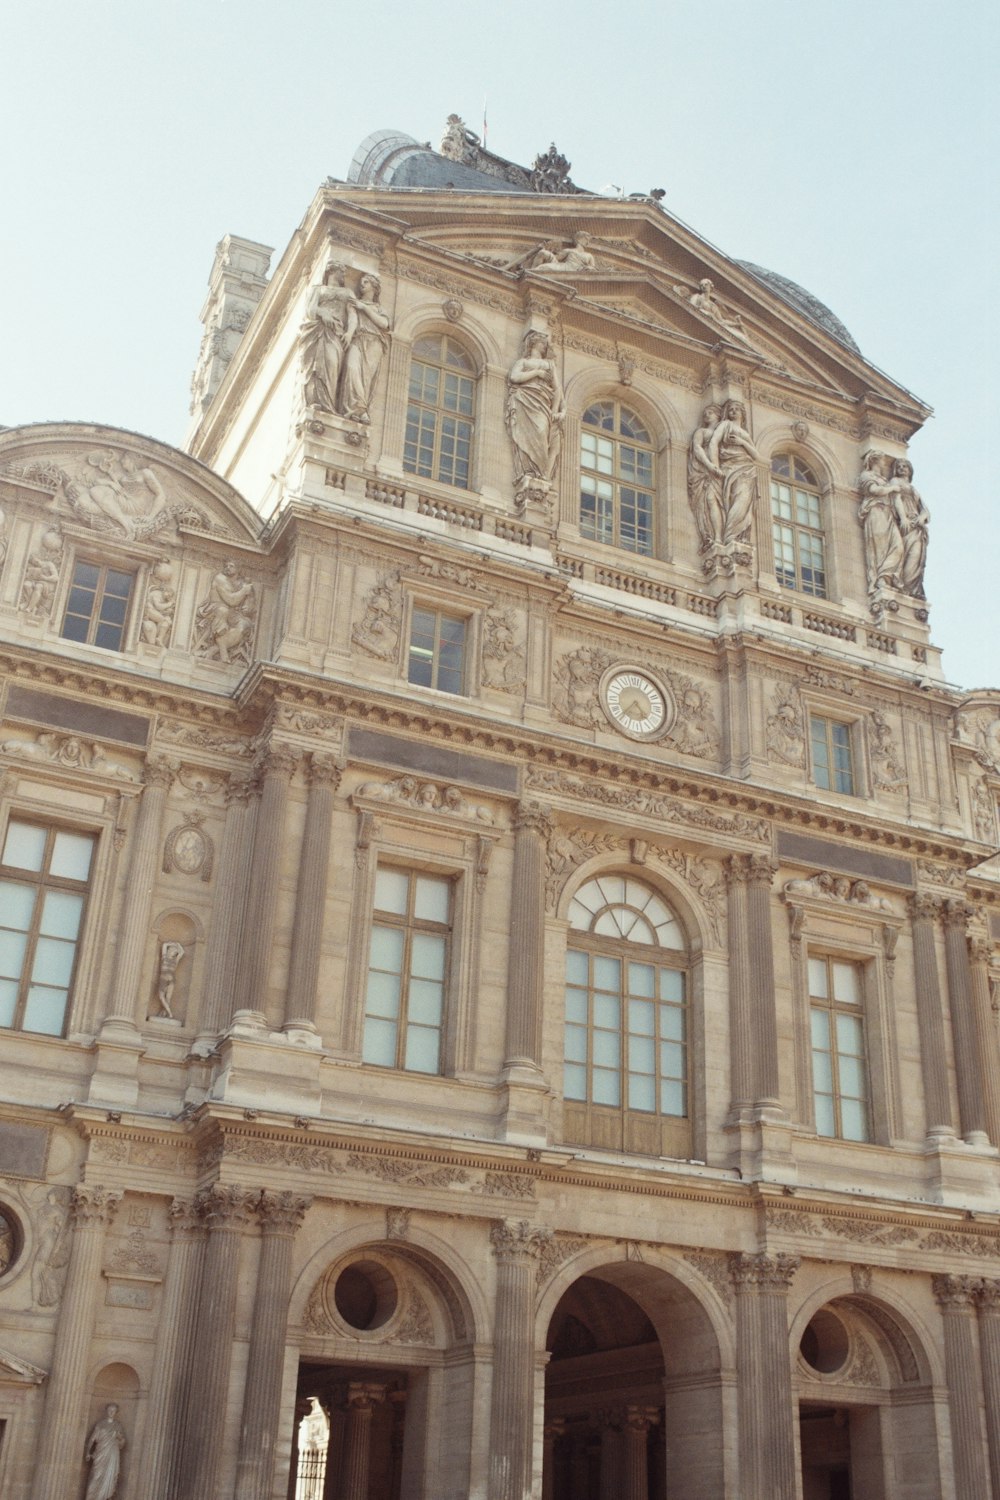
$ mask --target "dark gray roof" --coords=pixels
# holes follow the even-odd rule
[[[361,143],[348,171],[348,182],[397,188],[453,189],[474,192],[531,193],[531,186],[520,186],[442,155],[408,135],[395,130],[383,129],[372,133]]]
[[[765,283],[784,300],[841,343],[860,356],[861,350],[845,326],[828,307],[804,288],[780,274],[750,262],[741,260],[736,263]]]

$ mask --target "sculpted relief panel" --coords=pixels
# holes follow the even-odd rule
[[[559,658],[554,667],[553,707],[557,716],[568,723],[589,728],[607,728],[613,725],[602,706],[598,689],[603,675],[614,665],[616,658],[598,647],[584,646]],[[682,753],[703,759],[713,758],[719,753],[720,737],[710,691],[706,685],[658,665],[655,670],[674,700],[675,711],[669,729],[657,741]]]

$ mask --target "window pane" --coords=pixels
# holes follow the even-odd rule
[[[50,938],[39,938],[35,950],[32,967],[32,981],[37,984],[67,989],[70,981],[76,947],[76,943]]]
[[[683,1041],[685,1037],[685,1013],[682,1008],[673,1006],[664,1005],[660,1006],[660,1033],[663,1040]]]
[[[366,1010],[368,1014],[385,1018],[396,1019],[399,1013],[400,983],[399,976],[374,970],[369,973],[366,996]]]
[[[620,1024],[620,1003],[618,997],[598,992],[594,997],[593,1004],[594,1025],[605,1030],[617,1030]]]
[[[685,1049],[681,1043],[663,1041],[660,1047],[660,1073],[663,1078],[682,1078],[686,1076],[685,1055]]]
[[[83,907],[83,896],[68,892],[49,890],[45,895],[39,931],[43,934],[72,940],[78,936],[80,920]]]
[[[84,882],[88,879],[95,841],[93,835],[83,835],[59,830],[55,836],[50,868],[53,874],[62,878],[78,880]]]
[[[443,987],[440,982],[426,979],[411,979],[408,989],[407,1013],[409,1021],[437,1027],[441,1025],[443,1004]]]
[[[572,988],[568,988],[566,994],[566,1012],[567,1020],[586,1024],[588,1019],[587,992]]]
[[[18,986],[15,980],[0,978],[0,1027],[8,1028],[13,1025],[17,1000]]]
[[[663,1114],[682,1118],[687,1116],[686,1097],[686,1086],[682,1080],[662,1080],[660,1086],[661,1103],[660,1107]]]
[[[606,991],[610,991],[616,995],[620,992],[620,979],[621,965],[618,959],[599,955],[594,957],[593,964],[593,981],[595,988]]]
[[[434,1074],[439,1071],[440,1048],[440,1036],[438,1030],[428,1027],[410,1025],[407,1029],[404,1067],[408,1070]]]
[[[563,1075],[563,1083],[564,1097],[571,1100],[578,1101],[586,1100],[587,1096],[586,1087],[586,1067],[568,1063],[564,1066]]]
[[[618,1031],[595,1030],[592,1035],[592,1052],[594,1064],[604,1067],[619,1067],[621,1060],[621,1040]]]
[[[867,1096],[864,1062],[858,1057],[842,1055],[839,1059],[839,1078],[841,1094],[846,1098],[864,1100]]]
[[[0,976],[16,980],[21,977],[27,944],[27,937],[25,933],[0,928]]]
[[[681,1003],[684,1001],[684,976],[681,971],[672,969],[660,969],[660,999]],[[664,946],[675,947],[672,943]]]
[[[566,1060],[572,1062],[585,1063],[587,1059],[587,1033],[584,1027],[576,1025],[567,1025],[565,1032],[564,1047],[564,1055]]]
[[[814,1047],[821,1048],[828,1051],[830,1047],[829,1016],[827,1012],[815,1006],[811,1012],[811,1027],[812,1043]]]
[[[443,937],[429,934],[414,933],[411,945],[411,959],[410,966],[411,974],[422,979],[427,979],[439,982],[444,978],[445,958],[445,941]]]
[[[29,990],[22,1026],[23,1030],[52,1035],[61,1035],[65,1016],[67,993],[65,989],[34,986]]]
[[[628,1108],[645,1112],[656,1112],[656,1080],[651,1076],[646,1077],[630,1075],[628,1082]]]
[[[827,977],[827,968],[825,960],[810,957],[808,961],[809,989],[810,996],[823,999],[828,998]]]
[[[12,820],[8,826],[3,855],[3,863],[21,869],[40,872],[43,864],[47,830],[37,826]]]
[[[828,1095],[817,1094],[815,1098],[816,1125],[818,1134],[822,1136],[832,1137],[836,1135],[836,1122],[833,1099]]]
[[[843,1098],[841,1102],[841,1114],[842,1134],[844,1139],[863,1142],[869,1140],[869,1134],[864,1104],[858,1101]]]
[[[621,1103],[620,1077],[618,1072],[595,1068],[593,1074],[593,1103],[616,1106]]]
[[[832,966],[834,999],[846,1003],[859,1004],[861,999],[858,966],[852,963],[834,962]]]
[[[451,883],[448,879],[418,875],[416,879],[416,886],[414,906],[415,916],[423,920],[434,921],[446,924],[448,920]]]
[[[652,1037],[636,1036],[632,1035],[629,1040],[628,1055],[628,1065],[630,1072],[636,1072],[647,1073],[651,1075],[655,1072],[655,1045]]]
[[[402,929],[373,925],[371,939],[371,952],[370,963],[372,968],[384,970],[397,974],[401,972],[404,937]]]
[[[26,932],[30,925],[34,908],[37,887],[12,881],[0,881],[0,919],[4,926]]]
[[[831,1093],[833,1088],[832,1061],[830,1054],[826,1052],[813,1051],[813,1077],[814,1089],[818,1092]]]
[[[644,1000],[630,1000],[628,1008],[628,1017],[629,1031],[634,1035],[653,1036],[655,1023],[654,1008],[652,1003]]]
[[[408,877],[404,872],[390,868],[380,867],[377,872],[375,883],[375,909],[401,915],[406,915],[409,883]]]
[[[839,1053],[857,1057],[863,1055],[863,1035],[861,1019],[857,1016],[843,1013],[837,1013],[835,1020],[837,1047]]]
[[[365,1023],[362,1053],[363,1061],[389,1067],[395,1066],[396,1039],[397,1029],[393,1022],[368,1018]]]
[[[653,997],[655,993],[655,977],[656,971],[652,965],[630,963],[628,971],[629,977],[629,991],[633,996]]]
[[[587,985],[589,970],[587,955],[581,951],[572,949],[567,952],[567,980],[573,983]]]

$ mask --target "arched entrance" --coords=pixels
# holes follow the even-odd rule
[[[724,1493],[724,1443],[719,1348],[710,1319],[691,1291],[667,1272],[641,1262],[627,1261],[592,1269],[572,1283],[561,1297],[551,1317],[546,1346],[550,1357],[545,1371],[544,1500],[669,1500],[695,1494]]]

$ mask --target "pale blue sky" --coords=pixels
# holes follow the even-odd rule
[[[488,95],[490,146],[524,163],[555,139],[582,186],[666,189],[664,206],[728,253],[775,269],[807,286],[842,318],[868,357],[937,410],[912,447],[916,481],[933,515],[927,587],[947,678],[968,687],[999,683],[1000,592],[995,431],[1000,369],[996,251],[1000,9],[993,0],[968,0],[947,9],[936,0],[715,0],[661,0],[439,4],[300,0],[35,0],[6,12],[0,136],[5,231],[0,248],[0,423],[95,419],[178,442],[187,426],[188,384],[199,346],[199,316],[215,242],[228,231],[283,248],[325,175],[344,176],[358,142],[376,127],[394,127],[436,144],[452,109],[477,130]]]

